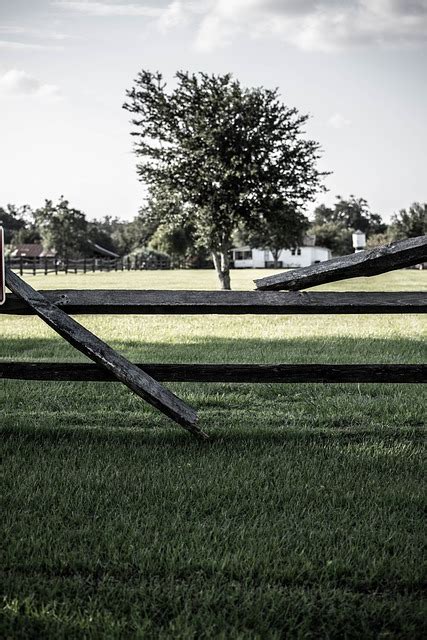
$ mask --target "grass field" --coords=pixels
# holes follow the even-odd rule
[[[425,388],[419,385],[275,385],[177,384],[169,386],[198,410],[201,424],[212,436],[211,444],[200,443],[117,384],[0,381],[0,385],[0,417],[3,436],[3,494],[1,591],[4,595],[1,636],[7,638],[403,638],[414,639],[426,636],[424,540]],[[79,320],[136,362],[342,362],[416,363],[426,361],[426,324],[423,316],[81,316]],[[215,274],[207,271],[175,271],[27,277],[38,288],[216,288]],[[85,360],[36,317],[0,316],[0,358],[8,360]],[[320,288],[338,290],[427,290],[427,272],[403,271],[368,279],[359,279]],[[252,279],[268,273],[250,270],[232,273],[234,288],[253,289]]]

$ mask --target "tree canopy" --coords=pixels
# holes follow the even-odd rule
[[[427,203],[414,202],[408,209],[409,210],[403,209],[398,214],[394,214],[391,220],[392,224],[391,227],[393,236],[397,239],[400,239],[419,236],[427,234]]]
[[[345,255],[353,252],[352,239],[352,233],[357,230],[364,232],[368,238],[376,234],[382,234],[386,231],[386,227],[379,214],[371,212],[367,201],[363,198],[357,198],[351,194],[347,199],[337,195],[333,208],[323,204],[317,207],[314,212],[314,220],[310,232],[316,235],[317,244],[330,248],[334,255]]]
[[[26,227],[31,210],[29,205],[18,206],[11,204],[7,204],[6,207],[0,207],[0,224],[4,229],[4,238],[5,244],[9,244],[14,236]]]
[[[55,249],[61,258],[65,259],[83,254],[87,243],[87,234],[88,226],[85,214],[77,209],[70,207],[68,201],[61,195],[58,204],[55,205],[52,200],[45,200],[45,205],[34,212],[34,219],[41,236],[43,244],[46,249]]]
[[[142,70],[136,79],[133,87],[129,90],[124,108],[131,112],[139,178],[147,185],[181,199],[187,220],[193,224],[196,235],[211,252],[223,288],[230,288],[229,251],[232,245],[232,234],[241,224],[251,231],[262,231],[268,224],[268,212],[289,209],[300,210],[321,190],[322,173],[316,168],[320,150],[318,142],[304,138],[304,125],[309,117],[281,103],[277,90],[258,88],[245,88],[229,74],[219,75],[176,73],[176,87],[169,92],[161,74]],[[172,207],[167,214],[169,220],[173,220],[174,215]]]

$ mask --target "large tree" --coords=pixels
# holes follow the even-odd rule
[[[139,161],[137,167],[140,180],[149,186],[174,194],[181,199],[187,219],[194,226],[197,239],[210,250],[223,289],[230,289],[229,255],[233,231],[243,225],[249,230],[260,231],[265,225],[268,211],[279,206],[300,210],[321,188],[322,173],[318,171],[319,144],[305,138],[303,129],[308,117],[281,103],[277,90],[243,87],[228,74],[222,76],[177,72],[175,89],[168,91],[162,75],[143,70],[136,79],[134,85],[127,93],[128,100],[123,107],[133,114],[135,150]],[[173,217],[173,207],[168,215]]]

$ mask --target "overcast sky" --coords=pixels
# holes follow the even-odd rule
[[[150,0],[0,0],[0,206],[8,202],[38,206],[47,198],[56,199],[62,194],[91,218],[108,214],[126,218],[134,217],[143,198],[143,189],[136,176],[128,113],[121,108],[126,92],[140,68],[161,71],[171,82],[176,69],[220,73],[231,71],[245,86],[279,87],[284,102],[312,115],[307,134],[321,143],[324,151],[321,168],[333,171],[326,181],[329,192],[320,200],[332,202],[336,194],[366,197],[372,209],[388,219],[392,213],[416,200],[427,199],[427,0]]]

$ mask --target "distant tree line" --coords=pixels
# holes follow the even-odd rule
[[[98,219],[87,220],[86,214],[72,206],[62,195],[57,203],[47,199],[42,207],[33,210],[29,205],[20,205],[8,204],[4,207],[0,206],[0,226],[4,227],[5,243],[10,251],[15,247],[24,244],[42,244],[45,250],[55,250],[62,260],[87,257],[93,255],[94,245],[98,245],[121,256],[166,254],[171,257],[174,267],[195,267],[206,266],[209,256],[209,252],[195,243],[192,226],[174,227],[164,221],[164,204],[151,197],[146,204],[130,222],[108,215]]]
[[[0,208],[0,223],[4,228],[6,245],[15,246],[28,243],[41,243],[45,249],[55,249],[62,259],[85,257],[93,253],[93,244],[97,244],[122,256],[135,255],[139,252],[157,252],[169,255],[175,267],[193,267],[208,266],[210,258],[210,249],[197,232],[196,225],[186,218],[183,211],[183,203],[169,194],[156,191],[150,196],[133,220],[127,221],[108,215],[99,219],[88,220],[83,212],[75,208],[62,196],[55,205],[52,200],[46,200],[43,206],[34,210],[28,205],[17,206],[10,204]],[[367,200],[351,195],[347,200],[338,195],[333,206],[319,205],[310,218],[300,213],[291,233],[280,216],[271,216],[270,223],[265,225],[261,232],[256,232],[242,224],[233,232],[230,241],[233,246],[261,247],[270,249],[277,261],[281,248],[296,247],[301,240],[303,233],[315,234],[316,244],[331,249],[333,255],[344,255],[352,252],[352,233],[359,229],[367,235],[367,247],[388,243],[400,239],[427,234],[427,203],[416,202],[392,215],[390,224],[386,224],[379,215],[370,211]],[[183,219],[182,224],[177,224],[173,219]]]

